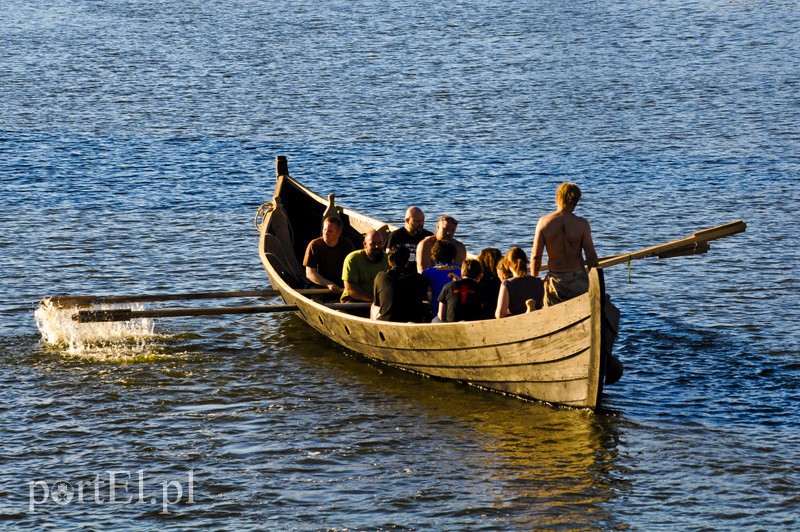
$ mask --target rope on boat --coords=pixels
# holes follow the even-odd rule
[[[275,204],[271,201],[261,205],[258,209],[256,214],[254,220],[255,229],[260,232],[263,224],[268,213],[275,209]]]
[[[254,223],[256,230],[260,232],[265,221],[266,215],[274,211],[283,210],[280,202],[280,198],[276,197],[272,201],[262,204],[259,208],[255,216]],[[292,226],[287,219],[286,227],[289,234],[290,243],[294,246],[294,235]],[[282,212],[285,216],[285,211]]]

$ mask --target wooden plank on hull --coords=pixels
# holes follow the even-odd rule
[[[570,381],[568,382],[546,383],[493,383],[489,382],[485,383],[475,382],[475,385],[518,396],[559,405],[567,405],[584,408],[592,408],[587,400],[586,385],[585,381]]]
[[[401,363],[423,367],[468,367],[505,366],[551,363],[566,359],[590,347],[590,322],[587,320],[574,327],[556,334],[511,343],[466,346],[456,349],[444,346],[438,347],[431,347],[418,343],[416,349],[397,348],[393,347],[395,339],[388,339],[384,346],[377,346],[371,343],[350,342],[351,337],[337,331],[337,336],[342,337],[343,343],[354,350],[389,363]]]
[[[434,367],[416,366],[404,364],[391,364],[394,366],[406,370],[428,374],[438,377],[479,382],[533,382],[568,381],[586,379],[589,374],[589,361],[588,352],[580,354],[568,364],[526,365],[512,367],[502,366],[492,366],[472,368]]]
[[[291,304],[298,304],[306,317],[318,322],[321,318],[325,324],[330,326],[331,333],[341,336],[354,344],[381,346],[391,346],[399,351],[414,351],[422,348],[459,350],[480,345],[503,345],[512,344],[535,337],[543,337],[567,329],[589,318],[588,296],[580,296],[557,306],[531,313],[508,317],[501,320],[489,320],[441,324],[422,324],[379,322],[350,315],[344,312],[334,312],[313,301],[293,298]]]

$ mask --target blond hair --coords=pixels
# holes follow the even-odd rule
[[[528,259],[526,253],[520,247],[514,246],[508,250],[504,258],[504,260],[511,271],[517,276],[523,276],[527,273],[528,263]]]
[[[508,278],[512,277],[510,269],[508,264],[505,258],[502,258],[497,264],[496,269],[498,278]]]
[[[581,198],[581,191],[577,184],[570,182],[565,182],[559,186],[556,192],[556,202],[559,207],[573,206],[576,205]]]

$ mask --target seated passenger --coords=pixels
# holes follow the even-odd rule
[[[374,280],[378,273],[389,269],[388,261],[383,249],[383,238],[380,232],[371,229],[365,236],[364,249],[351,252],[345,259],[342,272],[344,288],[341,298],[342,302],[359,301],[372,302],[373,296]]]
[[[535,309],[541,309],[543,304],[544,289],[542,280],[537,277],[533,277],[528,274],[528,259],[524,251],[518,247],[512,247],[507,253],[504,259],[512,273],[513,277],[502,282],[499,293],[495,317],[500,318],[510,315],[522,314],[527,311],[526,300],[533,299]]]
[[[432,255],[435,265],[424,270],[422,274],[428,282],[430,286],[430,300],[432,316],[438,315],[438,297],[442,289],[447,283],[460,278],[461,265],[454,263],[456,255],[456,248],[451,241],[442,240],[435,243],[432,250]]]
[[[421,240],[434,234],[424,228],[425,217],[423,211],[417,207],[412,206],[407,209],[405,216],[405,222],[404,226],[390,233],[386,241],[386,249],[397,246],[401,246],[405,247],[409,250],[410,254],[407,267],[409,271],[417,272],[416,255],[417,246]]]
[[[511,278],[512,274],[509,268],[507,261],[503,257],[497,264],[496,272],[497,276],[501,283],[506,280]]]
[[[374,281],[373,302],[378,311],[374,319],[397,322],[414,322],[419,323],[427,321],[428,309],[424,299],[427,297],[428,285],[424,277],[415,271],[408,272],[407,267],[409,261],[410,253],[407,247],[400,245],[393,247],[389,247],[386,253],[391,269],[377,274]]]
[[[455,246],[456,250],[454,261],[459,267],[467,255],[467,250],[463,243],[453,238],[458,224],[457,220],[451,216],[445,215],[440,218],[436,226],[434,235],[425,238],[419,242],[416,253],[417,269],[420,273],[435,264],[432,255],[432,251],[433,247],[436,242],[446,241],[450,242]]]
[[[494,318],[501,281],[497,274],[497,266],[502,257],[500,250],[496,248],[485,248],[479,254],[477,259],[481,266],[482,274],[479,283],[481,285],[483,304],[484,308],[482,317],[485,319]]]
[[[476,259],[467,259],[463,262],[461,272],[462,278],[451,282],[444,286],[438,298],[439,308],[437,318],[433,321],[447,322],[468,321],[479,320],[483,318],[483,293],[479,282],[482,276],[481,264]]]
[[[330,216],[323,221],[322,236],[313,240],[308,244],[303,261],[305,268],[306,277],[313,283],[337,292],[343,290],[342,269],[346,256],[355,249],[353,243],[345,237],[341,236],[343,228],[343,222],[338,217]]]

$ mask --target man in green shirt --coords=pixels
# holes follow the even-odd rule
[[[342,274],[342,279],[344,283],[344,289],[341,299],[343,301],[360,301],[371,302],[373,298],[373,288],[374,280],[378,273],[389,269],[388,260],[383,250],[383,238],[381,233],[375,230],[370,230],[365,236],[364,249],[351,252],[345,259]]]

